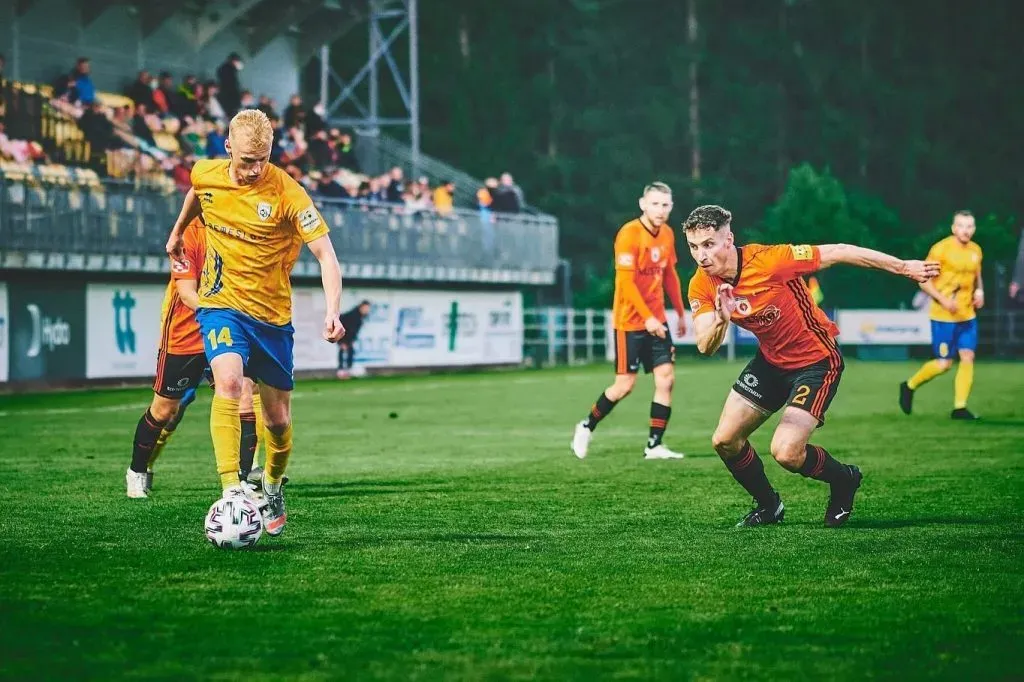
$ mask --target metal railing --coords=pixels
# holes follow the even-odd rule
[[[417,268],[479,270],[491,273],[515,273],[515,277],[426,275],[426,279],[480,280],[546,284],[553,281],[558,262],[558,222],[549,216],[496,215],[484,220],[479,212],[457,210],[444,217],[434,212],[406,213],[400,208],[337,200],[317,199],[343,266],[358,265],[375,266],[380,274],[364,276],[384,279],[396,268]],[[120,256],[162,256],[167,232],[180,211],[181,195],[110,180],[90,186],[48,184],[32,178],[15,180],[0,174],[0,252],[57,252],[67,254],[116,254]],[[304,250],[300,262],[313,263],[312,255]],[[416,279],[413,273],[403,279]]]

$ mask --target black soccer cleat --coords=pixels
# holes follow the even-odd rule
[[[767,506],[759,505],[755,498],[754,502],[757,506],[746,515],[735,527],[750,527],[764,525],[776,524],[783,521],[785,512],[785,508],[780,496],[776,493],[774,502]]]
[[[831,492],[825,515],[825,525],[831,527],[839,527],[845,524],[852,512],[853,508],[854,497],[864,477],[858,467],[851,465],[846,466],[850,476],[841,481],[831,484]]]
[[[910,389],[907,382],[902,382],[900,385],[899,406],[903,413],[908,415],[911,414],[913,401],[914,391]]]
[[[966,408],[956,408],[951,413],[951,418],[955,420],[976,420],[980,419]]]

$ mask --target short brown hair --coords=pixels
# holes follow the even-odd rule
[[[953,216],[954,222],[957,217],[974,217],[972,211],[966,209],[962,209],[955,212]]]
[[[684,222],[682,228],[686,231],[711,228],[717,230],[723,226],[731,222],[732,216],[731,212],[718,205],[706,205],[700,206],[693,210]]]

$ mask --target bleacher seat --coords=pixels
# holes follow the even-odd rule
[[[128,107],[134,110],[135,104],[133,100],[125,95],[107,92],[96,92],[96,99],[103,105],[111,108]]]

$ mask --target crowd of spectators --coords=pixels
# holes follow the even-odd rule
[[[89,146],[94,167],[100,175],[130,176],[169,175],[180,192],[188,191],[190,168],[198,159],[227,157],[225,145],[229,120],[240,108],[258,108],[268,115],[276,132],[270,160],[284,169],[312,193],[327,199],[353,200],[368,206],[386,206],[408,213],[431,212],[446,216],[456,207],[454,182],[444,178],[407,177],[398,165],[385,174],[369,175],[361,171],[351,132],[328,125],[322,103],[309,107],[298,94],[292,96],[282,112],[273,98],[244,89],[240,75],[245,65],[239,54],[232,54],[216,69],[215,76],[205,80],[190,72],[177,80],[170,73],[141,70],[119,96],[98,91],[93,82],[89,57],[80,57],[68,72],[60,74],[50,85],[49,104],[60,115],[75,122]],[[517,213],[526,209],[524,194],[508,172],[488,179],[474,193],[480,216],[489,219],[496,213]],[[23,163],[45,159],[44,148],[35,141],[11,140],[5,136],[0,109],[0,155]],[[3,58],[0,54],[0,80],[3,73]]]

